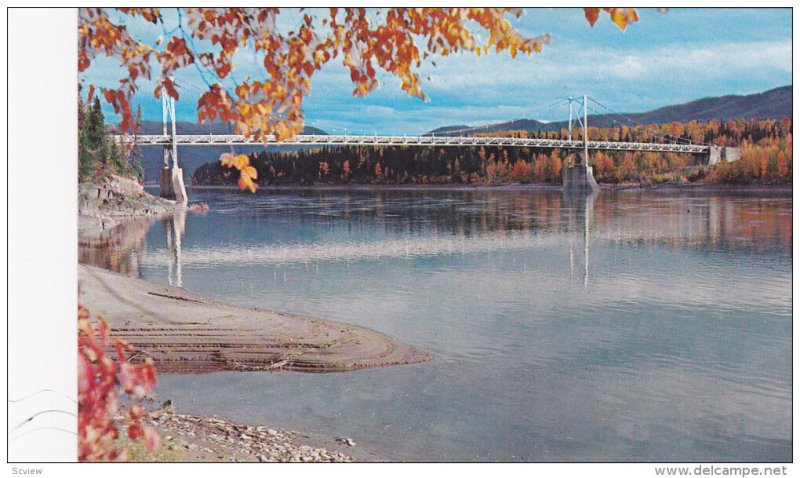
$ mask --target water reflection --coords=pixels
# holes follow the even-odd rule
[[[167,248],[171,256],[168,262],[168,284],[179,287],[183,286],[181,250],[181,238],[185,232],[186,210],[179,210],[171,215],[162,219],[161,222],[166,233]]]
[[[81,245],[81,260],[133,275],[144,260],[149,266],[168,265],[167,283],[183,285],[183,268],[228,264],[278,264],[391,259],[520,250],[569,242],[570,275],[574,275],[577,244],[583,244],[583,281],[588,286],[590,249],[593,242],[711,250],[746,249],[791,252],[791,206],[768,200],[749,201],[730,197],[666,197],[626,194],[579,197],[557,194],[515,194],[455,193],[440,197],[410,193],[395,195],[377,192],[372,195],[316,196],[258,196],[243,203],[240,197],[224,198],[209,217],[192,220],[202,234],[192,238],[187,249],[182,239],[186,226],[185,212],[161,220],[165,234],[150,237],[166,247],[147,247],[143,238],[153,221],[138,221],[106,232],[108,240]]]
[[[599,192],[595,191],[587,195],[582,192],[578,193],[564,191],[562,198],[566,217],[565,222],[567,226],[567,233],[569,234],[570,264],[570,278],[573,278],[575,265],[574,252],[575,242],[574,237],[579,234],[582,236],[583,248],[583,262],[584,266],[583,275],[583,283],[584,287],[588,287],[589,281],[589,258],[590,236],[590,227],[594,213],[594,207],[595,199],[599,196]]]
[[[97,231],[79,237],[78,259],[80,263],[88,264],[128,275],[137,277],[141,277],[139,253],[145,248],[146,235],[153,223],[153,219],[146,218],[128,221],[105,230]]]
[[[144,278],[142,271],[143,256],[147,254],[147,241],[148,233],[155,224],[161,223],[166,241],[166,249],[156,258],[168,267],[167,282],[171,285],[182,287],[183,278],[181,252],[182,237],[185,233],[186,223],[186,210],[182,210],[158,217],[140,218],[129,220],[105,230],[99,231],[79,237],[79,262],[135,277]],[[145,260],[151,265],[154,258],[150,257]]]
[[[346,434],[379,449],[381,457],[404,460],[471,460],[766,461],[791,459],[791,283],[792,201],[790,197],[670,194],[629,192],[586,197],[524,191],[346,191],[284,190],[245,194],[193,191],[193,198],[210,204],[209,215],[169,218],[149,231],[133,228],[130,237],[108,241],[115,258],[99,261],[107,267],[121,267],[151,280],[182,285],[192,292],[243,305],[349,322],[377,329],[434,354],[435,360],[421,366],[391,368],[331,376],[238,374],[160,377],[161,393],[189,413],[218,414],[244,422],[264,423],[333,435]],[[97,250],[84,250],[82,260],[97,258]]]

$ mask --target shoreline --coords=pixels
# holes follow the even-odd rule
[[[426,185],[398,184],[325,184],[303,185],[262,185],[260,190],[274,190],[279,191],[300,190],[347,191],[378,191],[382,190],[393,191],[506,191],[559,192],[563,189],[560,184],[548,183],[506,183],[502,184],[479,184],[475,185],[455,184]],[[791,194],[793,190],[792,183],[756,184],[702,183],[668,183],[645,186],[638,184],[614,184],[600,183],[600,192],[653,192],[746,193],[768,192],[781,194],[785,193]],[[239,191],[237,185],[189,185],[186,189],[202,191]],[[146,189],[158,186],[147,184]]]
[[[161,438],[161,448],[155,453],[150,453],[141,444],[126,442],[130,460],[137,462],[292,462],[313,463],[382,462],[381,458],[363,448],[359,443],[348,437],[331,438],[279,428],[273,428],[262,425],[244,424],[216,416],[202,416],[179,413],[170,402],[165,402],[162,406],[149,413],[149,424],[157,429]]]
[[[146,192],[144,186],[133,180],[116,176],[110,176],[99,181],[79,183],[78,188],[78,232],[79,240],[84,242],[96,240],[109,230],[123,222],[157,217],[184,210],[184,206],[172,201],[152,195]]]
[[[145,281],[80,263],[78,271],[81,302],[95,315],[103,315],[111,328],[112,334],[127,341],[153,359],[159,373],[191,374],[224,371],[271,371],[338,372],[395,365],[408,365],[432,360],[431,355],[374,330],[344,323],[228,304],[192,294],[182,288]]]

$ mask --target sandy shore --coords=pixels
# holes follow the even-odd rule
[[[80,302],[107,320],[114,334],[128,341],[138,349],[153,358],[160,373],[201,373],[219,371],[255,371],[288,370],[311,372],[330,372],[423,362],[431,359],[430,355],[373,330],[351,325],[226,304],[192,294],[181,288],[147,282],[86,265],[79,265]]]

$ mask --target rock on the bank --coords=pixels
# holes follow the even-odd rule
[[[183,207],[175,202],[151,195],[144,190],[143,186],[134,180],[113,175],[91,182],[79,183],[79,231],[83,236],[107,229],[117,224],[122,220],[134,218],[159,215],[169,213]]]

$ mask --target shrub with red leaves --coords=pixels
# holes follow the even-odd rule
[[[124,450],[119,449],[119,432],[113,418],[119,411],[118,395],[123,394],[134,400],[141,400],[149,394],[157,382],[155,367],[149,358],[142,364],[131,364],[127,358],[136,351],[133,347],[122,339],[112,339],[106,322],[100,317],[95,318],[96,326],[92,323],[88,309],[79,305],[78,316],[78,367],[79,375],[78,390],[79,394],[78,411],[78,461],[123,461],[127,458]],[[141,403],[135,403],[129,407],[125,416],[127,422],[128,438],[134,441],[143,441],[150,452],[156,452],[161,441],[156,430],[146,424],[147,413]],[[111,350],[116,356],[112,357]]]

